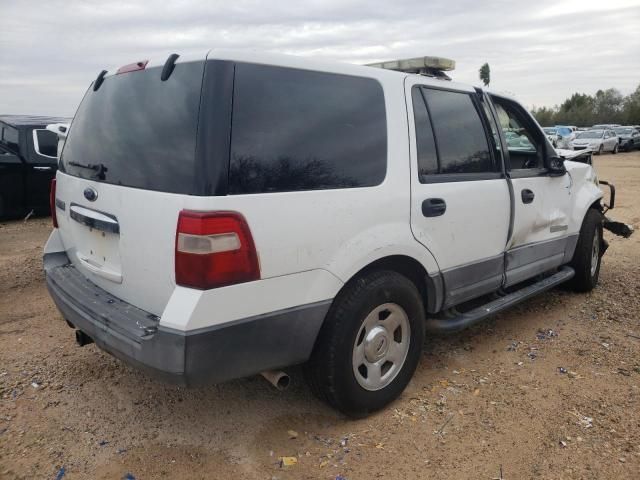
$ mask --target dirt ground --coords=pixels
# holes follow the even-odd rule
[[[50,218],[0,224],[0,479],[97,479],[331,479],[422,478],[454,479],[640,479],[640,233],[628,240],[607,235],[611,245],[604,259],[599,287],[589,295],[553,290],[456,336],[428,339],[417,373],[402,397],[384,410],[364,420],[347,420],[311,396],[298,370],[292,370],[293,387],[280,393],[259,376],[195,390],[161,384],[130,368],[91,345],[80,349],[46,292],[41,266],[41,250],[50,230]],[[616,218],[640,226],[640,152],[597,157],[599,177],[614,182],[618,188]],[[279,458],[285,456],[297,457],[297,464],[281,468]]]

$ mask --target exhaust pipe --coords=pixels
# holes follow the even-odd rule
[[[76,341],[79,346],[82,347],[89,344],[94,343],[93,339],[89,336],[80,330],[76,330],[75,333]]]
[[[286,390],[290,383],[290,379],[289,375],[282,371],[274,371],[271,370],[262,372],[261,371],[261,375],[274,386],[277,390],[282,391]]]

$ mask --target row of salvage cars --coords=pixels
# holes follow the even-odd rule
[[[11,115],[0,116],[0,219],[19,218],[32,214],[39,215],[48,215],[50,211],[50,201],[49,196],[51,180],[56,176],[58,155],[64,141],[71,119],[55,117]]]
[[[583,150],[587,149],[597,154],[608,152],[615,154],[619,151],[631,151],[635,149],[640,149],[640,126],[622,126],[614,124],[595,125],[588,129],[579,129],[574,126],[565,126],[545,127],[544,130],[547,137],[555,148],[574,150]]]

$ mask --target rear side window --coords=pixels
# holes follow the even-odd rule
[[[386,174],[387,149],[386,120],[383,89],[380,84],[372,79],[286,68],[237,63],[234,87],[231,151],[229,178],[229,193],[236,194],[293,191],[373,186],[382,183]]]
[[[78,177],[119,185],[167,192],[193,194],[196,189],[196,167],[195,154],[199,107],[204,66],[202,62],[178,63],[170,77],[165,81],[161,80],[161,68],[156,68],[109,76],[96,92],[89,88],[73,120],[61,159],[61,170]]]
[[[39,155],[55,159],[57,156],[58,135],[53,132],[45,129],[34,129],[33,132],[34,150]]]
[[[444,174],[493,172],[495,170],[490,153],[485,130],[478,111],[471,95],[467,93],[423,88],[422,91],[426,100],[437,143],[439,162],[439,173]]]
[[[438,167],[438,161],[434,137],[428,113],[420,87],[414,87],[412,90],[412,96],[417,147],[418,169],[420,178],[426,175],[435,174],[439,172]]]

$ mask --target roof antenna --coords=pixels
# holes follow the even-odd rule
[[[93,86],[93,90],[94,92],[98,90],[102,84],[104,80],[105,75],[108,73],[106,70],[102,70],[94,82]]]
[[[175,63],[179,56],[179,55],[174,53],[169,56],[164,65],[161,75],[161,81],[165,81],[169,78],[173,71],[175,67]]]

